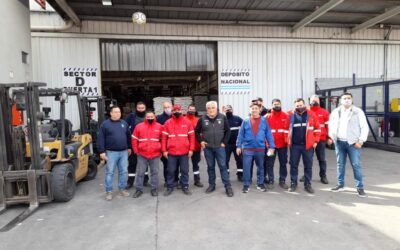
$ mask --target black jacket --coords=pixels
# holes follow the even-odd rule
[[[212,119],[205,115],[201,118],[199,120],[195,129],[196,138],[200,143],[204,141],[207,142],[207,147],[213,148],[217,148],[221,147],[221,143],[228,145],[230,134],[230,130],[229,123],[226,117],[219,112],[216,117]]]

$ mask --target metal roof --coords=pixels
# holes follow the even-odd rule
[[[78,26],[82,20],[99,20],[130,21],[134,11],[140,11],[146,14],[148,22],[181,23],[206,24],[220,24],[275,25],[285,25],[292,26],[294,31],[307,25],[312,26],[324,26],[347,27],[353,28],[353,32],[378,25],[400,26],[400,0],[163,0],[112,0],[112,6],[102,6],[102,0],[47,0],[65,19],[72,19]]]

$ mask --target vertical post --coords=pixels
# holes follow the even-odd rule
[[[389,124],[390,120],[389,109],[389,84],[390,83],[386,82],[384,84],[384,143],[387,144],[389,143],[389,139],[388,141],[389,135]]]
[[[362,109],[364,112],[365,114],[366,112],[366,88],[364,85],[362,88]]]
[[[355,86],[356,84],[356,75],[357,74],[353,73],[352,78],[352,85]]]

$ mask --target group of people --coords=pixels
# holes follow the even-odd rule
[[[367,139],[369,131],[364,112],[352,104],[352,93],[344,93],[340,99],[341,105],[330,113],[320,106],[320,98],[316,95],[310,96],[308,108],[304,99],[299,98],[294,101],[294,109],[288,112],[282,111],[282,102],[278,99],[273,99],[271,109],[264,107],[262,97],[251,101],[249,117],[243,119],[233,114],[232,105],[224,105],[221,114],[217,102],[211,101],[206,104],[206,114],[198,118],[195,105],[189,105],[185,117],[182,112],[182,106],[178,104],[173,105],[168,102],[163,103],[163,113],[157,116],[141,102],[137,103],[136,108],[125,120],[121,119],[121,109],[117,106],[111,107],[110,118],[101,125],[98,136],[98,150],[102,159],[106,161],[106,174],[105,181],[106,201],[113,198],[113,177],[115,168],[118,168],[119,178],[119,195],[129,196],[128,188],[135,186],[134,198],[140,197],[143,193],[144,186],[150,183],[152,196],[158,196],[158,174],[160,161],[162,161],[165,186],[164,196],[169,196],[177,188],[187,195],[191,194],[189,187],[189,158],[192,163],[195,186],[202,188],[199,165],[202,149],[207,163],[208,185],[205,193],[212,193],[216,188],[216,175],[215,170],[217,162],[227,197],[235,195],[230,181],[229,164],[232,153],[236,163],[237,179],[243,183],[242,193],[249,192],[252,182],[253,165],[257,168],[256,189],[264,192],[275,187],[274,164],[277,157],[279,161],[279,186],[283,189],[295,193],[299,181],[304,183],[304,190],[309,193],[314,193],[311,183],[314,151],[318,159],[320,180],[324,184],[328,184],[325,154],[326,145],[334,144],[337,158],[337,184],[331,191],[344,191],[344,181],[346,160],[348,155],[352,166],[357,190],[359,197],[365,197],[360,160],[360,149]],[[301,158],[303,161],[305,175],[298,180],[298,169]],[[290,168],[290,185],[286,184],[288,157]]]

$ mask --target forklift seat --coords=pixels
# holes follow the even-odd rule
[[[72,122],[67,119],[65,119],[65,138],[66,142],[70,141],[72,138]],[[61,139],[62,133],[62,126],[60,118],[59,120],[55,120],[57,124],[58,135],[59,139]]]

